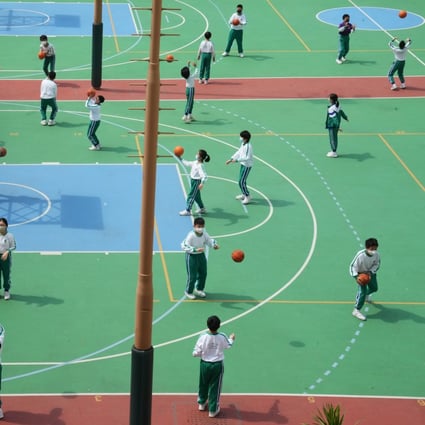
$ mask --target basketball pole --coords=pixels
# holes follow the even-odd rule
[[[94,16],[92,28],[92,66],[91,83],[92,87],[96,89],[100,89],[102,82],[102,62],[103,40],[103,34],[102,11],[102,0],[94,0]]]
[[[146,100],[142,194],[142,207],[140,223],[140,249],[138,278],[136,292],[135,331],[135,337],[131,355],[130,421],[130,425],[151,425],[152,401],[153,361],[154,350],[152,344],[153,292],[152,264],[153,260],[154,216],[156,179],[159,109],[160,87],[160,62],[159,58],[160,48],[162,0],[152,0],[151,35],[146,94]]]

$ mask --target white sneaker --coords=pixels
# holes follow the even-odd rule
[[[206,297],[206,293],[203,291],[195,289],[194,291],[194,295],[201,297],[199,298],[204,298]]]
[[[188,117],[190,121],[196,121],[193,115],[191,113]]]
[[[203,84],[204,82],[204,80],[203,79],[199,79],[199,84]]]
[[[209,417],[213,418],[214,417],[215,417],[219,414],[220,410],[219,406],[218,409],[214,412],[209,412]]]
[[[333,158],[337,158],[338,156],[336,152],[330,151],[332,152],[329,152],[325,155],[328,157]]]
[[[40,123],[41,125],[46,126],[48,124],[47,120],[42,120]]]
[[[11,296],[9,291],[4,291],[4,300],[8,300],[12,297]]]
[[[197,212],[195,213],[200,214],[206,214],[207,212],[206,208],[201,208],[195,211]]]
[[[249,204],[251,200],[251,196],[247,195],[249,196],[245,196],[243,200],[242,199],[242,204],[247,205],[245,204]]]
[[[391,90],[397,90],[397,85],[396,84],[392,84],[391,86]]]
[[[179,214],[181,216],[191,216],[191,212],[186,210],[182,210],[184,211],[180,211]]]
[[[186,121],[188,117],[188,115],[184,115],[182,118],[182,121]]]
[[[352,315],[360,320],[364,321],[366,320],[366,316],[363,315],[358,309],[354,309],[352,313]]]
[[[4,414],[2,408],[0,408],[0,419],[3,419],[4,418]]]
[[[344,62],[346,61],[346,58],[345,57],[341,57],[341,61]]]
[[[245,195],[241,194],[242,195],[238,195],[234,198],[238,200],[243,200],[245,197]]]
[[[204,84],[207,85],[209,84],[208,80],[204,80]]]
[[[225,51],[225,52],[222,53],[222,56],[225,57],[229,55],[229,53]]]
[[[406,84],[404,83],[402,83],[400,87],[401,89],[405,89],[406,88]]]
[[[343,63],[342,60],[336,59],[336,63],[338,64],[342,64]]]
[[[245,54],[241,53],[239,54],[240,58],[243,58],[245,56],[243,55]]]
[[[49,119],[47,124],[49,125],[47,126],[52,126],[56,125],[56,121],[54,120]]]
[[[196,298],[194,294],[186,292],[185,291],[185,295],[188,299],[193,300]]]
[[[99,145],[93,145],[89,147],[89,150],[94,151],[99,151],[101,150],[101,146]]]
[[[198,410],[201,411],[205,411],[207,404],[208,403],[203,403],[205,404],[198,404]]]

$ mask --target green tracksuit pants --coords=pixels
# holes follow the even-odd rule
[[[5,291],[9,291],[11,284],[10,273],[11,275],[11,255],[10,253],[6,261],[4,261],[0,259],[0,289],[1,287],[1,278],[3,278],[3,287]]]
[[[388,72],[388,78],[391,84],[395,84],[394,78],[394,74],[397,72],[399,78],[401,83],[405,83],[404,73],[405,61],[401,61],[395,60],[392,64]]]
[[[196,290],[203,291],[205,287],[207,275],[207,262],[205,254],[203,253],[194,254],[186,253],[185,258],[187,277],[186,287],[185,291],[190,294],[192,294],[196,283]]]
[[[236,40],[237,45],[238,49],[238,53],[241,54],[243,53],[243,30],[237,30],[231,29],[229,32],[228,40],[226,48],[225,47],[225,52],[229,53],[231,49],[233,42]]]
[[[348,35],[340,35],[339,38],[339,49],[338,58],[340,61],[343,56],[345,58],[349,51],[350,36]]]
[[[210,53],[202,53],[201,56],[200,71],[199,76],[200,80],[204,79],[208,81],[210,77],[210,73],[212,58],[212,54]]]
[[[218,410],[224,371],[224,365],[222,361],[216,362],[208,362],[201,360],[200,365],[200,376],[199,381],[198,402],[200,404],[204,404],[208,401],[208,406],[209,412],[214,413]]]
[[[204,204],[201,197],[201,193],[199,187],[201,183],[201,179],[191,179],[191,186],[186,202],[186,210],[190,212],[192,208],[195,201],[196,202],[200,209],[204,208]]]
[[[356,299],[355,308],[359,310],[362,308],[365,302],[367,296],[373,293],[378,291],[378,287],[377,278],[376,274],[371,273],[371,279],[367,285],[359,285],[358,283],[358,291],[356,297]]]

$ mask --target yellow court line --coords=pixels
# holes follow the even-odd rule
[[[270,0],[266,0],[269,5],[275,12],[285,24],[288,28],[298,40],[305,48],[308,52],[311,52],[311,50],[308,46],[299,35],[292,27],[289,23],[284,17],[276,8],[272,3]]]
[[[404,162],[396,152],[391,146],[385,139],[382,135],[383,134],[378,134],[378,136],[381,140],[387,147],[408,173],[423,191],[425,191],[425,187]]]
[[[120,51],[120,48],[118,42],[118,38],[117,38],[115,26],[114,21],[112,16],[112,12],[110,8],[110,5],[109,0],[105,0],[107,1],[105,2],[107,7],[109,18],[111,25],[112,32],[113,34],[113,38],[115,46],[117,53],[121,52]]]
[[[293,304],[302,305],[300,304],[309,305],[353,305],[353,301],[312,301],[304,300],[306,301],[284,300],[271,300],[266,304]],[[216,302],[218,303],[257,304],[264,302],[264,300],[244,299],[211,299],[205,298],[207,299],[186,300],[184,301],[193,302],[207,302],[211,303]],[[425,302],[395,302],[397,301],[382,302],[380,301],[371,303],[370,305],[394,305],[421,306],[425,306]],[[173,298],[172,301],[177,302],[181,300],[179,300]]]

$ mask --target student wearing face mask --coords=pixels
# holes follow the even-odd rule
[[[204,291],[206,282],[207,272],[207,258],[205,254],[206,247],[210,247],[214,249],[219,249],[219,247],[216,240],[210,237],[205,230],[205,220],[201,217],[194,218],[193,227],[181,244],[182,249],[185,251],[185,259],[187,274],[187,279],[185,291],[186,298],[193,300],[197,297],[205,298],[206,294]]]
[[[352,315],[360,320],[366,320],[366,317],[360,311],[366,301],[371,302],[370,295],[373,293],[378,291],[378,286],[376,274],[380,266],[380,256],[377,250],[379,245],[377,239],[373,238],[370,238],[365,241],[365,249],[360,250],[355,256],[350,265],[350,275],[355,278],[358,285],[358,291],[357,291],[355,307],[352,313]],[[363,273],[370,274],[370,280],[368,284],[365,285],[358,281],[358,276]]]
[[[16,249],[16,244],[15,239],[12,233],[8,233],[8,223],[7,219],[2,217],[0,220],[0,289],[1,287],[1,278],[3,279],[4,297],[5,301],[10,299],[10,292],[11,282],[10,278],[12,261],[12,251]]]
[[[240,163],[240,167],[239,178],[238,183],[241,190],[242,194],[236,196],[236,199],[241,200],[244,205],[251,203],[251,198],[250,193],[247,186],[247,179],[253,165],[253,150],[252,146],[250,142],[251,136],[250,131],[245,130],[240,133],[240,139],[241,145],[237,152],[225,163],[227,165],[231,163]]]
[[[196,212],[198,214],[206,214],[206,209],[202,200],[200,191],[202,190],[204,183],[207,179],[207,175],[204,166],[204,162],[210,162],[210,156],[205,150],[201,149],[197,153],[194,161],[189,161],[179,158],[185,167],[191,167],[190,175],[191,185],[189,193],[186,202],[186,209],[178,213],[182,216],[190,216],[193,205],[196,202],[199,208]]]
[[[239,3],[236,7],[236,12],[232,14],[228,22],[230,26],[227,45],[224,52],[223,51],[222,56],[228,56],[234,41],[236,40],[239,55],[242,59],[244,57],[243,44],[243,33],[244,27],[247,23],[246,17],[243,13],[243,5]]]

